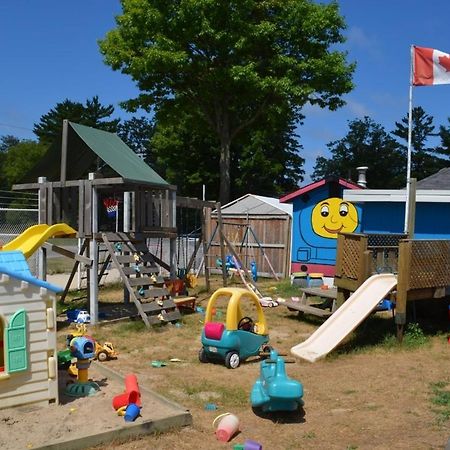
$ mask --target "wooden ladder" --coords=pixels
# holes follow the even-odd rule
[[[118,270],[124,284],[143,321],[148,328],[152,325],[164,322],[172,322],[180,319],[181,315],[164,284],[164,279],[158,275],[159,269],[143,238],[131,233],[102,233],[103,241],[115,266]]]

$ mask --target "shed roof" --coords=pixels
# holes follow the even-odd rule
[[[27,282],[38,287],[42,287],[47,289],[56,293],[64,290],[61,288],[36,278],[31,273],[23,253],[19,251],[0,251],[0,274],[5,274],[16,279]]]
[[[292,216],[292,205],[284,204],[280,203],[279,199],[251,194],[247,194],[221,207],[222,214],[229,215],[241,215],[245,214],[254,215],[287,215]]]
[[[416,185],[417,189],[426,190],[450,190],[450,167],[446,168],[443,168],[436,173],[419,181],[418,181]]]
[[[313,190],[314,190],[331,182],[335,182],[345,188],[350,189],[361,189],[363,188],[359,185],[350,181],[348,181],[338,177],[329,177],[316,182],[311,183],[295,191],[280,198],[280,202],[284,203],[292,201],[295,198]]]
[[[66,179],[77,180],[96,169],[92,169],[98,157],[116,173],[125,179],[132,181],[167,186],[167,182],[148,165],[119,138],[116,134],[71,122],[69,122],[68,131],[66,175]],[[58,181],[60,177],[61,163],[61,139],[51,146],[41,160],[26,177],[26,181],[35,181],[40,176],[46,176],[49,181]]]

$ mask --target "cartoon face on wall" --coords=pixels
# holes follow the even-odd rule
[[[357,210],[353,204],[340,198],[332,197],[333,198],[328,198],[316,204],[312,211],[311,220],[313,231],[320,236],[326,238],[336,239],[339,232],[351,233],[358,227],[358,214]]]

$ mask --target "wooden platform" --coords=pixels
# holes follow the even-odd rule
[[[323,288],[302,288],[301,290],[302,294],[300,299],[297,301],[288,300],[283,303],[282,304],[292,311],[298,311],[299,315],[308,314],[315,315],[321,317],[329,317],[334,312],[336,308],[337,288],[321,289]],[[322,302],[310,303],[311,298],[319,298],[323,300]]]
[[[176,296],[172,298],[174,303],[180,311],[182,310],[186,310],[195,311],[196,307],[196,299],[198,299],[194,296],[183,297],[179,296]]]

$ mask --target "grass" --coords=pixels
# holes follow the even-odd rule
[[[450,398],[449,381],[440,381],[430,384],[431,394],[432,411],[436,414],[437,421],[439,425],[441,425],[446,422],[450,419]]]

